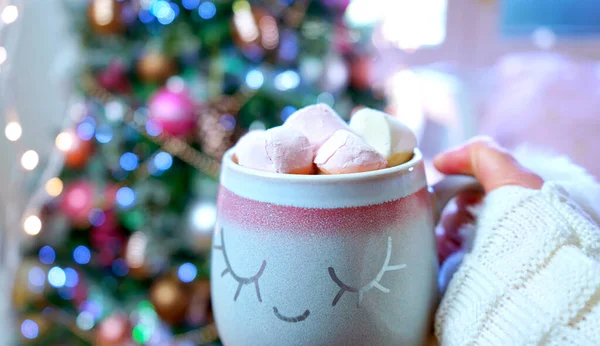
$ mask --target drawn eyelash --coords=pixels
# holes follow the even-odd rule
[[[223,256],[226,266],[226,268],[221,272],[221,277],[223,277],[227,274],[230,274],[234,280],[238,282],[238,286],[235,294],[233,300],[236,301],[244,285],[248,285],[254,283],[255,288],[257,297],[259,302],[262,302],[261,294],[260,293],[259,280],[263,273],[266,266],[266,262],[267,261],[263,260],[259,270],[255,275],[248,277],[243,277],[236,274],[232,268],[227,255],[224,238],[224,231],[222,227],[220,230],[221,245],[214,245],[213,249],[222,251]]]
[[[393,265],[389,265],[391,257],[392,245],[392,238],[388,237],[386,258],[381,268],[375,278],[365,285],[359,288],[344,284],[337,276],[333,267],[329,267],[328,271],[331,278],[338,286],[340,289],[332,302],[332,306],[335,306],[341,298],[345,292],[349,292],[358,293],[357,308],[361,306],[364,296],[364,294],[373,288],[376,288],[387,294],[390,290],[380,284],[380,282],[385,272],[399,270],[405,268],[407,264]]]

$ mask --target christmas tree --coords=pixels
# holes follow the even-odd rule
[[[56,130],[56,147],[65,157],[61,174],[42,183],[49,198],[40,209],[25,219],[24,228],[32,240],[24,249],[24,259],[14,284],[13,301],[19,315],[20,341],[33,345],[116,345],[137,344],[160,345],[195,345],[219,342],[211,316],[208,255],[216,212],[215,204],[220,158],[245,131],[277,126],[298,108],[319,102],[327,103],[346,117],[358,106],[381,108],[383,100],[369,89],[369,32],[348,26],[344,20],[347,0],[267,0],[254,2],[221,0],[93,0],[68,2],[76,30],[80,35],[85,64],[76,82],[81,96],[69,113],[74,126]]]

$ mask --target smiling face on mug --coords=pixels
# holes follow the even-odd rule
[[[247,177],[240,181],[240,172],[225,172],[219,196],[219,219],[213,242],[211,283],[215,317],[221,338],[226,345],[356,345],[419,344],[427,334],[436,293],[436,262],[430,197],[422,177],[402,176],[398,179],[376,179],[362,184],[351,181],[335,184],[297,186],[299,182],[273,182],[268,178],[249,182]],[[399,198],[391,199],[391,185],[405,186]],[[270,196],[256,195],[253,199],[253,191],[271,191]],[[361,197],[350,197],[362,192]]]

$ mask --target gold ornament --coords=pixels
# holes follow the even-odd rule
[[[174,325],[182,322],[185,317],[190,298],[186,289],[182,283],[176,278],[172,276],[168,276],[156,280],[150,289],[149,296],[150,301],[154,306],[157,313],[164,321]]]
[[[15,308],[19,310],[24,310],[29,304],[40,304],[43,300],[44,290],[44,286],[39,287],[29,282],[30,274],[32,268],[34,271],[31,276],[32,278],[40,276],[41,280],[39,281],[43,282],[47,273],[45,266],[36,261],[29,260],[21,263],[14,280],[12,294],[12,301]]]
[[[91,0],[88,9],[88,17],[91,25],[95,32],[99,34],[103,34],[107,35],[120,33],[124,31],[126,27],[121,18],[123,3],[116,0]]]
[[[137,74],[142,81],[147,82],[163,83],[165,81],[171,76],[177,73],[177,67],[173,59],[157,51],[150,51],[143,56],[137,63]]]

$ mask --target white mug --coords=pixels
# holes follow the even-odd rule
[[[444,204],[459,190],[474,187],[471,180],[444,182],[435,197],[426,183],[422,154],[416,149],[413,159],[399,166],[371,172],[340,175],[288,175],[256,171],[239,166],[232,159],[232,150],[224,156],[218,200],[218,219],[213,241],[211,264],[211,292],[214,316],[221,340],[226,346],[257,345],[420,345],[427,341],[431,332],[431,321],[438,297],[437,282],[437,257],[434,231],[438,210],[435,199]]]

